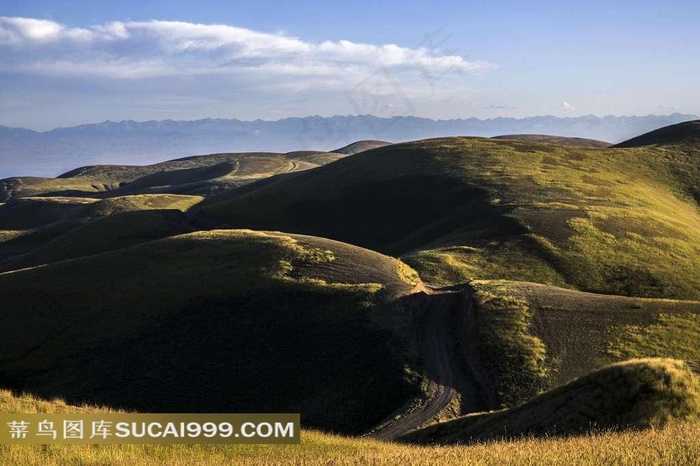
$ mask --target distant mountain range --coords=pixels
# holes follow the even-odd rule
[[[379,118],[372,115],[289,118],[273,121],[243,121],[235,119],[206,119],[191,121],[177,121],[169,120],[140,122],[130,121],[96,123],[41,132],[25,129],[0,126],[0,179],[12,176],[55,176],[77,166],[100,164],[147,164],[177,157],[220,152],[247,152],[254,151],[287,152],[291,150],[332,150],[361,139],[378,139],[397,142],[442,136],[493,136],[518,133],[541,134],[597,139],[616,143],[660,127],[700,118],[696,115],[676,114],[668,115],[607,117],[586,116],[562,118],[551,116],[541,116],[518,119],[514,118],[436,120],[414,117]]]

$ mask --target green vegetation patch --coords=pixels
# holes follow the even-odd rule
[[[436,286],[448,286],[467,282],[473,280],[489,279],[496,277],[507,280],[522,280],[566,287],[566,281],[552,266],[549,262],[537,254],[532,254],[532,241],[509,241],[507,242],[495,242],[482,247],[456,246],[420,251],[404,256],[403,260],[416,270],[424,281]]]
[[[685,313],[681,314],[669,314],[661,313],[658,317],[658,323],[646,326],[630,325],[618,327],[613,330],[615,338],[609,345],[608,352],[617,358],[660,357],[670,357],[690,361],[697,365],[700,361],[700,314]]]
[[[480,343],[481,364],[490,377],[502,406],[513,406],[532,398],[545,388],[546,384],[547,369],[545,364],[546,350],[544,343],[530,332],[532,315],[526,300],[510,294],[506,282],[496,281],[475,281],[470,284],[474,290],[473,296],[476,307],[476,322]]]

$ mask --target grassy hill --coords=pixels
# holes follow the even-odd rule
[[[171,412],[302,412],[304,425],[355,433],[370,428],[417,391],[418,380],[406,372],[394,336],[373,321],[372,306],[410,291],[418,283],[416,275],[395,259],[330,240],[282,234],[246,231],[209,231],[177,236],[103,254],[0,274],[0,293],[3,297],[2,325],[0,329],[0,378],[6,386],[50,397],[59,395],[72,402],[95,402],[134,409]]]
[[[364,152],[311,171],[273,179],[201,203],[199,222],[209,226],[281,230],[328,237],[402,257],[428,282],[444,286],[474,279],[501,279],[524,280],[597,292],[637,296],[700,299],[700,271],[694,258],[700,254],[700,210],[693,197],[698,193],[698,179],[686,174],[700,169],[700,160],[674,147],[657,147],[597,149],[508,140],[469,138],[444,138],[393,145]]]
[[[542,394],[520,406],[500,411],[467,416],[414,431],[403,436],[400,441],[412,443],[437,444],[469,443],[500,438],[513,438],[536,435],[565,436],[587,432],[593,429],[605,430],[610,429],[637,429],[652,426],[659,427],[671,422],[686,421],[698,421],[700,417],[700,378],[682,361],[666,359],[647,359],[630,361],[609,366],[577,379],[565,385]]]
[[[184,465],[212,465],[216,464],[269,465],[306,464],[310,465],[403,464],[410,465],[460,464],[467,458],[470,464],[505,466],[527,464],[576,465],[589,466],[604,464],[632,465],[645,464],[692,464],[700,454],[700,427],[699,423],[679,421],[653,430],[617,432],[600,432],[570,437],[532,438],[492,442],[463,446],[420,446],[381,442],[367,438],[355,438],[341,437],[303,429],[301,436],[301,445],[116,445],[72,445],[22,446],[0,445],[0,463],[28,466],[105,465],[134,466],[161,464]],[[0,412],[100,412],[106,408],[68,405],[62,400],[45,401],[29,395],[14,395],[8,391],[0,391]]]
[[[276,174],[309,169],[337,160],[340,155],[328,153],[317,153],[312,156],[306,154],[296,158],[287,154],[267,153],[228,153],[189,157],[144,166],[130,166],[104,165],[81,167],[54,178],[17,177],[0,180],[0,203],[17,197],[38,196],[67,196],[100,197],[153,193],[192,194],[208,194],[212,191],[221,191],[234,188]]]

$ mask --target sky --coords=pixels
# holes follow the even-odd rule
[[[0,125],[42,130],[102,121],[219,118],[275,120],[288,117],[372,114],[379,116],[417,116],[438,119],[589,115],[700,114],[700,4],[697,0],[537,1],[391,1],[315,2],[311,1],[137,0],[104,1],[84,0],[0,0]]]

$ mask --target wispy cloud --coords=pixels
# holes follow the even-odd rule
[[[513,105],[507,104],[490,104],[492,105],[488,105],[484,108],[492,109],[501,110],[513,110],[517,109],[517,107]]]
[[[314,43],[282,34],[267,33],[229,25],[209,25],[170,21],[112,22],[77,29],[53,21],[28,18],[0,17],[0,68],[52,75],[102,76],[117,79],[135,79],[147,77],[212,75],[219,74],[271,74],[283,76],[333,76],[353,75],[382,67],[399,74],[426,70],[438,74],[453,70],[461,73],[480,74],[494,67],[490,63],[478,61],[468,61],[459,55],[441,54],[439,50],[401,47],[393,44],[375,45],[350,42],[345,40]]]

